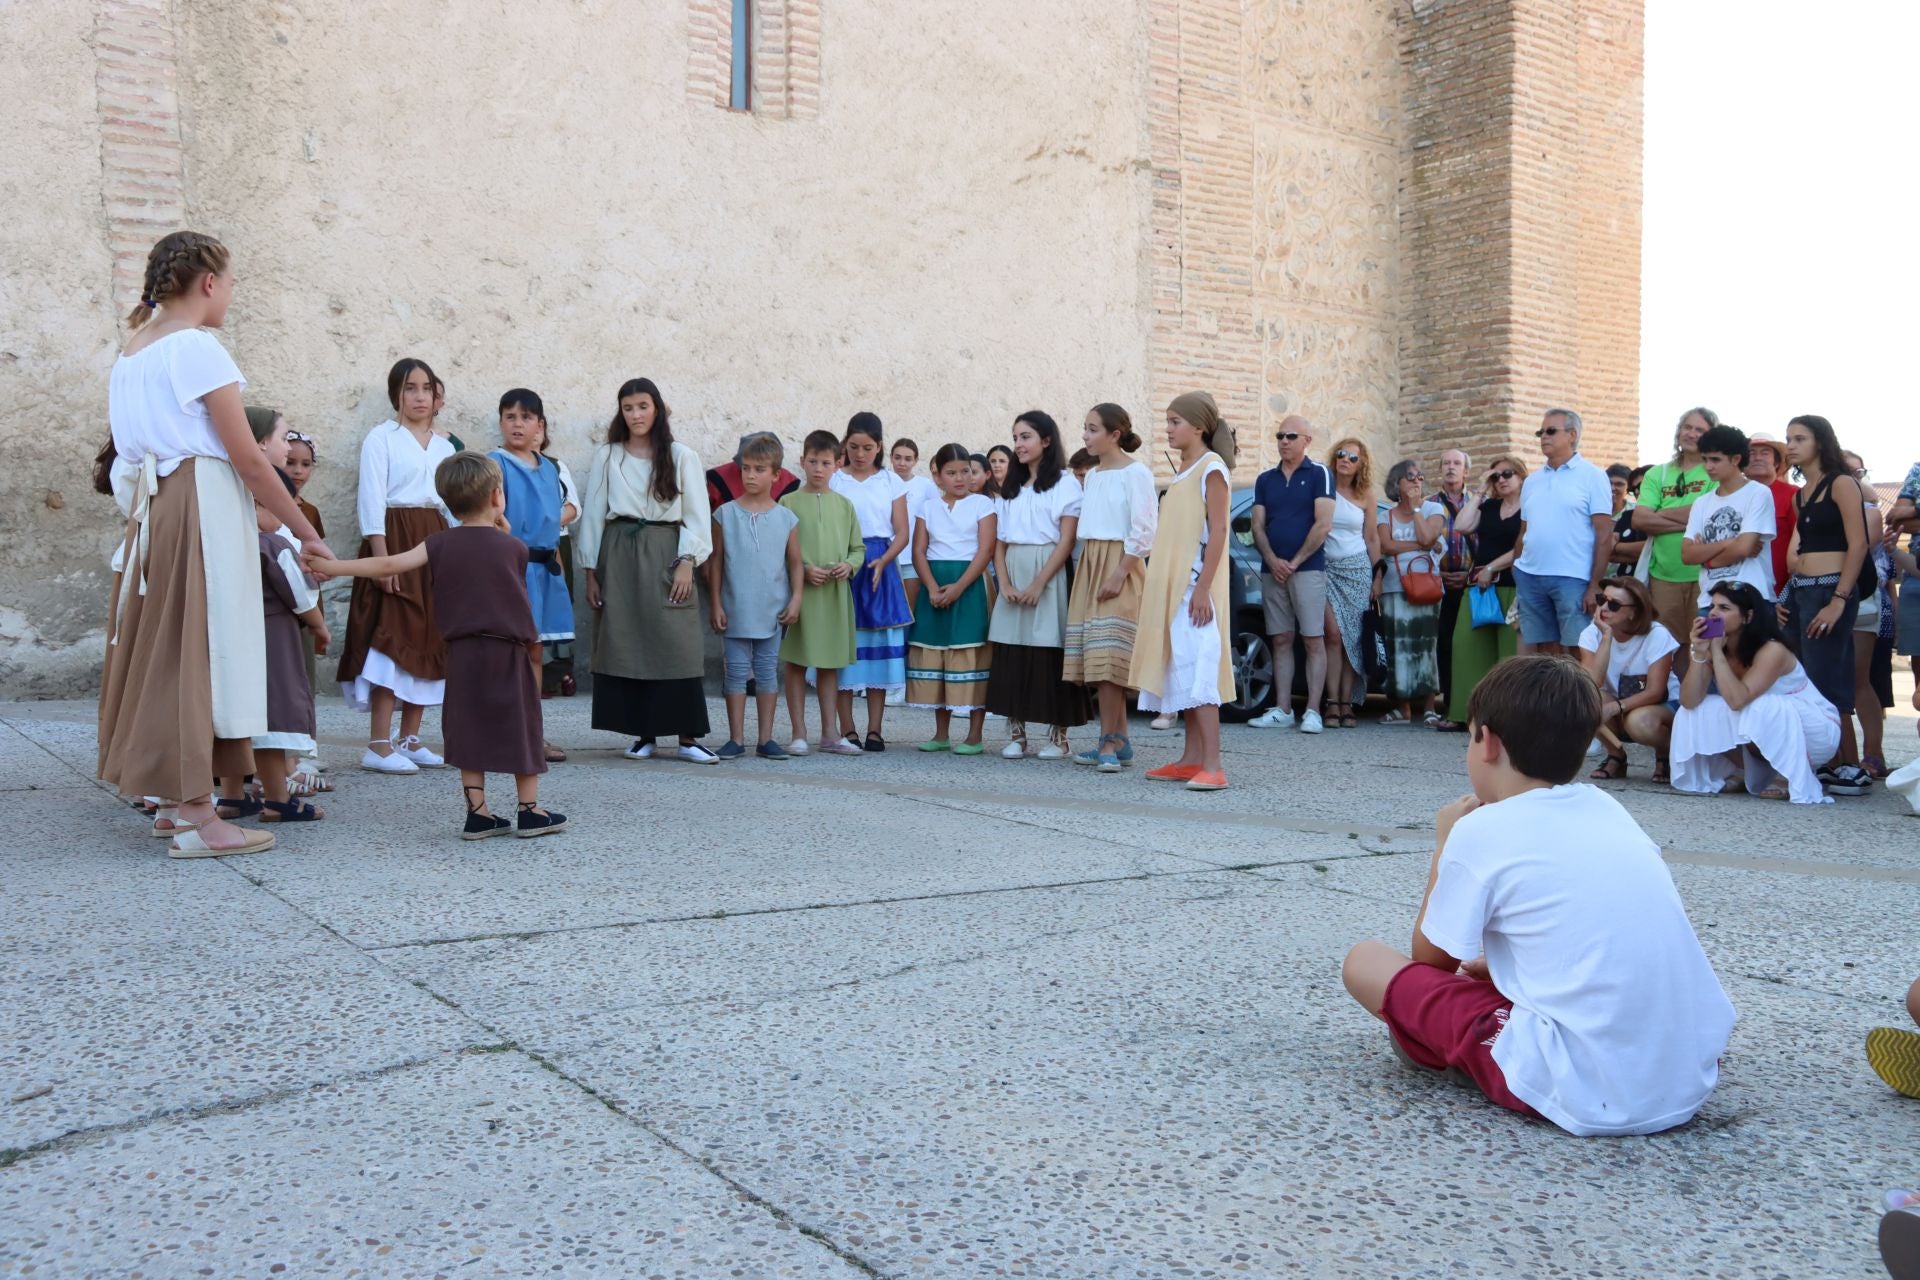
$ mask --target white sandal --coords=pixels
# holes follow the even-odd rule
[[[178,805],[163,805],[155,809],[149,834],[154,838],[170,839],[180,832],[196,830],[201,824],[189,822],[178,818]],[[171,824],[165,828],[159,825],[163,820]]]
[[[176,859],[214,858],[255,853],[273,849],[276,837],[271,833],[255,830],[245,831],[246,840],[242,845],[232,848],[215,848],[207,844],[196,826],[179,833],[169,847],[169,857]]]

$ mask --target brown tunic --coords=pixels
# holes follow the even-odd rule
[[[538,639],[525,584],[527,545],[497,528],[461,525],[426,539],[432,617],[447,646],[446,695],[441,718],[447,764],[466,770],[523,775],[546,773],[540,691],[529,649]]]
[[[258,533],[265,615],[267,691],[267,725],[269,732],[312,735],[316,732],[314,702],[307,672],[303,628],[296,614],[297,600],[278,557],[287,544],[277,533]]]

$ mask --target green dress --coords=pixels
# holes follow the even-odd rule
[[[780,649],[781,660],[798,666],[833,671],[852,665],[856,656],[854,613],[850,579],[803,586],[800,619],[786,630]],[[848,499],[838,493],[811,493],[798,489],[781,498],[779,503],[797,516],[803,567],[826,567],[843,563],[855,571],[864,563],[865,553],[856,510]]]

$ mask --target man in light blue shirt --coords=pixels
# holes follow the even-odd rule
[[[1610,484],[1604,471],[1578,454],[1581,419],[1573,410],[1549,408],[1536,432],[1546,464],[1527,476],[1521,498],[1521,552],[1514,565],[1521,652],[1571,654],[1595,607],[1612,542],[1612,504]]]

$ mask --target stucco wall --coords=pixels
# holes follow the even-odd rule
[[[765,119],[688,100],[688,0],[586,0],[566,6],[386,1],[336,6],[172,0],[188,219],[233,249],[240,283],[224,337],[250,380],[249,401],[274,405],[321,442],[322,463],[311,488],[341,551],[352,548],[352,474],[364,430],[388,415],[384,372],[400,354],[426,357],[449,384],[446,425],[480,448],[497,442],[493,405],[505,387],[528,384],[546,397],[559,453],[582,465],[625,377],[655,377],[673,409],[677,434],[718,463],[745,429],[773,428],[790,442],[868,407],[927,448],[953,438],[981,447],[1004,438],[1014,412],[1041,406],[1071,425],[1099,398],[1144,405],[1146,374],[1145,10],[1110,0],[931,0],[912,9],[846,0],[822,14],[820,112],[814,119]],[[0,573],[9,614],[0,614],[0,693],[35,694],[83,686],[97,657],[114,512],[82,484],[104,415],[105,373],[115,347],[85,4],[66,2],[5,10],[11,108],[46,136],[3,166],[10,190],[45,194],[2,230],[9,356],[0,356],[8,446],[4,534],[19,551]],[[25,501],[56,480],[68,505],[56,513]],[[25,93],[27,59],[47,98]]]

